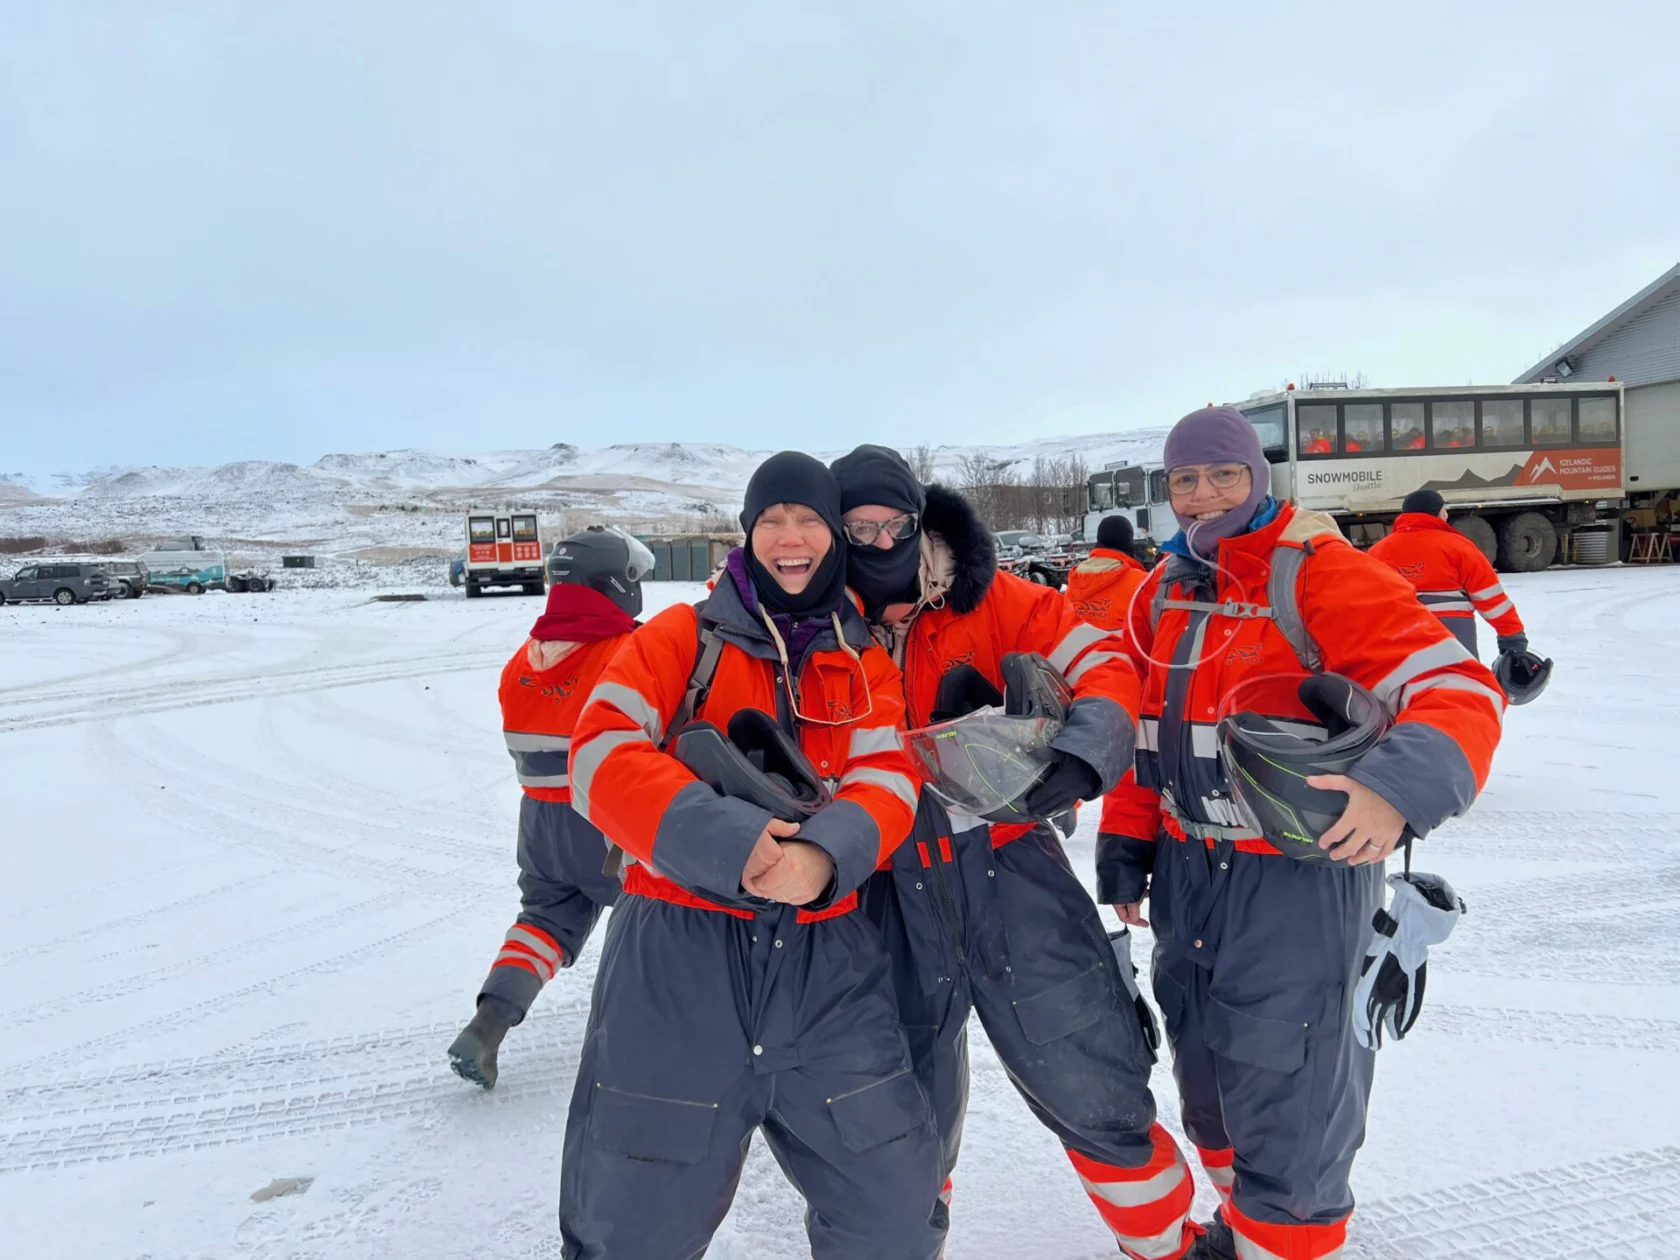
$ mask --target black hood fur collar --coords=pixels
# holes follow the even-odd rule
[[[938,538],[949,549],[954,565],[951,587],[946,596],[946,603],[958,614],[970,613],[980,606],[997,572],[995,539],[970,503],[957,492],[939,484],[928,484],[926,488],[926,506],[921,521],[925,532]]]

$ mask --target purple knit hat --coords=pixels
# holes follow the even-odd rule
[[[1246,502],[1212,523],[1202,524],[1173,510],[1193,551],[1209,558],[1216,553],[1219,541],[1244,532],[1269,493],[1269,470],[1256,429],[1240,412],[1230,407],[1214,407],[1198,410],[1182,418],[1171,430],[1164,446],[1163,463],[1169,477],[1174,468],[1215,463],[1243,463],[1252,471],[1252,485]]]

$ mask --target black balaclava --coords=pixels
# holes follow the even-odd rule
[[[906,462],[896,450],[876,445],[863,445],[834,462],[832,468],[839,485],[842,512],[864,505],[878,505],[921,515],[926,508],[925,492]],[[863,599],[869,616],[876,616],[882,608],[894,603],[916,603],[920,598],[921,527],[919,518],[916,530],[887,549],[847,544],[849,582]]]
[[[847,559],[842,530],[839,487],[832,473],[817,459],[798,451],[783,451],[769,458],[755,470],[748,484],[740,519],[747,538],[743,550],[747,569],[760,602],[768,611],[796,618],[825,617],[838,609],[845,595]],[[829,527],[834,540],[803,591],[791,595],[757,559],[752,548],[752,527],[767,507],[782,503],[803,504],[818,514]]]

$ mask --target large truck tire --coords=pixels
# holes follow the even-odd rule
[[[1455,529],[1473,542],[1491,564],[1498,561],[1498,546],[1494,528],[1486,519],[1478,515],[1472,514],[1456,518],[1451,522]]]
[[[466,597],[470,599],[482,597],[482,587],[469,579],[466,582]]]
[[[1502,571],[1522,573],[1538,572],[1550,566],[1556,554],[1557,536],[1553,524],[1538,512],[1522,512],[1504,520],[1499,531],[1499,552],[1496,563]]]

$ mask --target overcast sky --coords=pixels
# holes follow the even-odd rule
[[[1680,259],[1680,6],[1669,3],[1396,5],[1205,3],[588,3],[199,3],[0,0],[0,471],[277,458],[400,447],[452,450],[675,439],[758,446],[991,441],[1162,424],[1211,399],[1234,400],[1305,373],[1359,371],[1386,385],[1506,381]]]

